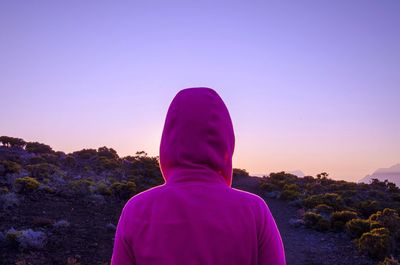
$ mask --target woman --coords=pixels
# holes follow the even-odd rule
[[[229,113],[223,101],[215,91],[209,88],[189,88],[180,91],[173,100],[167,113],[160,146],[160,165],[165,183],[133,196],[124,206],[117,226],[111,265],[262,265],[285,265],[285,258],[282,240],[273,217],[265,201],[257,195],[232,188],[232,158],[235,142],[233,126]]]

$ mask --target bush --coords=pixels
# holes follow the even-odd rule
[[[325,219],[321,219],[316,223],[315,228],[318,231],[324,232],[322,231],[328,231],[331,227],[330,221]]]
[[[310,209],[316,207],[316,206],[321,204],[325,204],[332,207],[333,209],[337,210],[341,210],[344,206],[343,200],[341,196],[339,194],[333,193],[328,193],[324,194],[312,195],[304,199],[304,205],[308,208]]]
[[[4,146],[9,147],[22,147],[27,143],[22,139],[13,137],[5,136],[0,136],[0,141]]]
[[[370,222],[367,220],[356,218],[347,222],[345,226],[346,228],[347,233],[353,238],[359,238],[363,234],[370,231]]]
[[[393,257],[390,258],[386,257],[384,261],[380,262],[379,265],[400,265],[400,262],[396,259]]]
[[[262,181],[261,179],[260,185],[260,189],[266,191],[270,192],[273,191],[278,191],[279,189],[279,187],[273,184],[269,183],[263,179]]]
[[[306,212],[304,215],[303,219],[304,219],[305,226],[310,228],[314,228],[321,219],[323,219],[321,215],[313,212]]]
[[[89,179],[78,179],[80,180],[75,180],[70,182],[69,185],[73,193],[84,195],[90,194],[92,192],[91,187],[94,186],[94,181],[93,181]]]
[[[371,200],[367,200],[361,202],[356,206],[358,210],[363,216],[367,218],[371,215],[382,209],[382,208],[381,204],[377,201]]]
[[[25,147],[25,150],[31,153],[42,154],[51,153],[53,152],[52,148],[48,145],[42,144],[43,143],[33,142],[28,142]]]
[[[382,259],[390,253],[391,249],[391,244],[390,233],[388,229],[384,228],[377,228],[363,234],[358,241],[358,249],[363,253],[368,254],[371,258],[378,259]]]
[[[21,178],[17,178],[15,184],[16,191],[20,193],[31,192],[37,190],[40,185],[40,183],[35,179],[31,177],[23,177]]]
[[[110,188],[103,182],[98,182],[96,185],[96,192],[102,195],[108,196],[112,194],[112,192]]]
[[[97,162],[97,169],[101,171],[106,170],[112,170],[116,169],[120,167],[120,163],[119,161],[114,159],[110,159],[105,157],[99,156]]]
[[[249,174],[245,169],[233,168],[233,175],[234,177],[239,176],[244,176],[248,177],[249,175]]]
[[[9,245],[15,247],[20,246],[21,248],[28,249],[41,249],[45,246],[47,239],[47,237],[45,233],[40,231],[34,231],[31,229],[22,230],[20,231],[13,228],[12,228],[7,231],[5,236],[6,242]]]
[[[399,239],[400,237],[400,219],[399,215],[396,210],[388,208],[386,208],[382,211],[379,211],[369,217],[369,221],[372,223],[376,223],[376,226],[381,226],[386,228],[389,230],[393,237]]]
[[[136,186],[135,182],[131,181],[126,181],[128,182],[114,182],[111,186],[112,194],[117,197],[121,199],[128,199],[136,193]]]
[[[3,175],[17,173],[21,170],[21,166],[17,163],[12,161],[6,160],[1,160],[0,163],[0,175]]]
[[[300,195],[300,192],[299,192],[295,190],[286,190],[286,189],[282,191],[280,197],[281,198],[284,200],[288,200],[292,201],[298,199]]]
[[[10,192],[8,188],[6,187],[0,187],[0,195],[2,195],[6,194]]]
[[[25,249],[41,249],[45,246],[47,238],[45,233],[40,231],[33,231],[32,229],[28,229],[26,230],[22,230],[20,234],[18,235],[17,240],[20,246]]]
[[[331,222],[332,228],[334,228],[336,230],[343,230],[345,226],[346,223],[351,220],[357,218],[357,213],[350,211],[341,211],[337,212],[334,212],[331,216]]]
[[[22,232],[17,230],[12,227],[13,228],[11,228],[5,232],[5,238],[6,244],[12,247],[18,247],[18,238],[21,234]]]
[[[331,214],[333,211],[334,210],[333,207],[330,206],[325,204],[320,204],[316,206],[315,209],[317,213]]]
[[[31,176],[37,179],[42,180],[46,178],[50,178],[53,174],[61,172],[60,171],[60,169],[56,166],[52,164],[46,163],[39,163],[41,164],[28,165],[26,168],[30,173]]]
[[[282,188],[285,190],[291,190],[300,192],[301,189],[300,188],[297,184],[284,184],[286,185]]]

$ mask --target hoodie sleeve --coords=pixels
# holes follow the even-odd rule
[[[125,205],[121,213],[116,230],[114,244],[113,251],[111,259],[111,265],[136,265],[135,259],[131,244],[127,236],[128,232],[126,225],[127,221],[127,217],[126,213],[127,209],[127,205]]]
[[[261,203],[261,226],[259,232],[258,255],[258,265],[285,265],[286,263],[283,243],[277,226],[275,221],[269,208],[264,200],[262,198]]]

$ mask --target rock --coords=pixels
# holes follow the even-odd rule
[[[106,226],[107,230],[111,231],[115,231],[116,230],[116,226],[114,224],[110,223],[109,222]]]
[[[70,225],[70,223],[68,221],[64,220],[60,220],[56,222],[53,225],[54,228],[62,228],[69,227]]]

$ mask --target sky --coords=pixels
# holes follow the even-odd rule
[[[152,156],[158,155],[161,132],[169,104],[177,92],[182,88],[204,86],[214,88],[226,103],[234,124],[236,140],[234,167],[244,168],[253,174],[266,174],[270,172],[300,170],[309,176],[328,171],[331,178],[356,181],[379,168],[400,164],[400,0],[276,1],[167,1],[33,1],[3,0],[0,4],[0,134],[46,143],[58,151],[71,152],[85,148],[112,147],[122,156],[131,155],[142,149]]]

